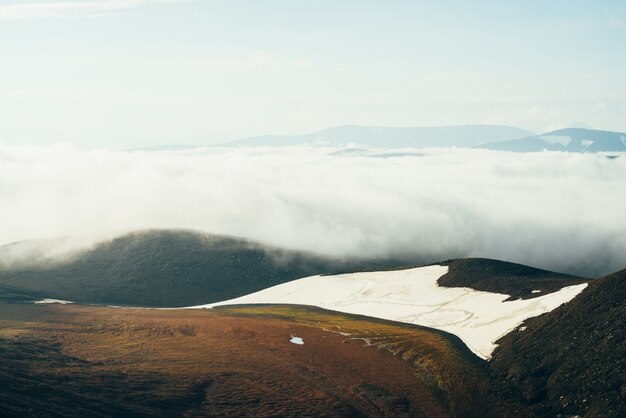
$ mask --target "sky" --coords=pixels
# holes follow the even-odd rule
[[[0,143],[32,145],[67,143],[83,149],[102,148],[121,149],[169,144],[208,144],[260,134],[298,134],[346,124],[386,126],[433,126],[474,123],[503,124],[539,132],[572,125],[626,132],[626,4],[622,1],[468,1],[271,0],[0,0]]]

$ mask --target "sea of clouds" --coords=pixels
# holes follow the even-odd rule
[[[129,230],[148,228],[185,228],[247,237],[280,246],[342,256],[386,257],[396,256],[435,261],[458,257],[479,256],[513,261],[548,269],[590,275],[604,274],[626,267],[626,155],[612,160],[601,155],[547,152],[528,154],[458,149],[402,150],[416,155],[383,157],[375,151],[333,154],[337,149],[301,146],[277,148],[204,148],[180,151],[134,152],[77,149],[66,145],[31,147],[0,144],[0,245],[20,240],[69,235],[107,237]]]

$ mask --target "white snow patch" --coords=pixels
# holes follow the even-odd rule
[[[534,294],[538,293],[540,293],[543,291],[541,290],[533,290],[530,292]]]
[[[583,147],[583,151],[584,151],[595,142],[592,140],[581,140],[581,146]]]
[[[62,300],[46,298],[43,299],[38,301],[33,302],[36,304],[70,304],[74,303],[74,302]]]
[[[303,338],[291,335],[291,337],[290,342],[294,344],[301,345],[305,344]]]
[[[478,356],[488,360],[496,346],[495,341],[516,328],[526,319],[552,310],[577,296],[588,284],[583,284],[566,287],[556,292],[531,299],[503,302],[509,295],[479,291],[468,288],[448,288],[439,286],[436,281],[448,271],[448,267],[436,265],[405,270],[357,273],[328,276],[311,276],[279,285],[235,299],[189,308],[209,308],[221,305],[266,303],[311,305],[346,313],[357,314],[431,327],[455,334]]]

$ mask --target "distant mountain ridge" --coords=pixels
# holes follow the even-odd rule
[[[417,156],[413,153],[374,153],[372,149],[399,148],[473,148],[515,152],[560,151],[586,153],[609,152],[626,152],[626,133],[582,128],[566,128],[539,134],[509,126],[475,124],[437,127],[386,127],[351,125],[338,126],[307,134],[287,135],[264,135],[239,139],[212,145],[214,147],[246,147],[267,146],[276,147],[302,145],[340,147],[348,147],[342,150],[330,154],[339,156],[352,155],[386,158],[397,156]],[[166,145],[161,146],[137,148],[126,150],[132,152],[185,151],[203,147],[190,145]]]
[[[231,141],[221,144],[225,146],[282,146],[308,144],[317,145],[340,146],[355,144],[381,148],[424,147],[472,147],[482,143],[523,138],[534,133],[514,127],[494,125],[467,125],[432,127],[377,127],[354,125],[346,125],[302,135],[265,135]]]
[[[518,139],[511,139],[477,145],[476,148],[504,151],[519,152],[561,151],[587,153],[604,152],[622,152],[626,151],[626,133],[598,130],[578,128],[567,128],[553,131],[538,135],[533,135]]]

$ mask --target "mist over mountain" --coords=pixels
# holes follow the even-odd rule
[[[583,153],[606,152],[626,152],[626,133],[598,130],[579,128],[566,128],[537,135],[516,139],[505,140],[478,145],[477,148],[505,151],[520,152],[556,151],[579,152]]]
[[[481,257],[505,260],[592,278],[624,267],[626,250],[626,220],[623,216],[626,198],[626,159],[609,159],[601,155],[570,153],[507,153],[473,149],[405,151],[382,159],[370,155],[332,154],[342,148],[297,146],[288,147],[212,148],[179,151],[137,152],[85,151],[66,146],[36,147],[0,146],[1,244],[41,237],[76,236],[151,228],[187,228],[211,233],[246,237],[283,248],[320,253],[334,257],[396,258],[419,257],[434,261],[454,258]]]
[[[470,1],[0,0],[0,418],[237,417],[626,418],[626,52],[626,1]]]
[[[472,125],[429,127],[378,127],[351,125],[346,125],[327,129],[312,133],[300,135],[265,135],[231,141],[223,144],[229,146],[283,146],[308,144],[312,145],[341,146],[356,144],[380,148],[425,147],[470,147],[487,142],[517,139],[531,135],[533,133],[515,127],[488,125]]]
[[[95,243],[84,249],[56,248],[67,243],[69,238],[27,241],[0,246],[0,297],[19,296],[20,301],[25,294],[33,297],[69,300],[76,302],[140,306],[172,307],[198,305],[231,299],[286,282],[312,275],[408,268],[435,261],[424,256],[376,259],[357,257],[340,259],[307,252],[295,251],[241,238],[208,234],[189,230],[145,230],[135,231]],[[539,290],[542,295],[556,291],[563,287],[586,282],[581,278],[500,261],[483,259],[448,260],[441,264],[450,266],[449,273],[440,279],[440,286],[465,287],[511,295],[511,299],[536,297]]]
[[[214,235],[188,230],[147,230],[132,232],[96,243],[82,250],[74,248],[63,253],[60,248],[55,255],[51,251],[67,242],[66,238],[20,242],[0,247],[0,286],[17,294],[29,293],[34,296],[67,300],[78,302],[142,306],[186,306],[219,301],[243,295],[305,276],[377,268],[386,268],[410,265],[408,261],[355,259],[347,260],[274,247],[242,238]],[[415,259],[412,263],[417,264],[423,260]]]

